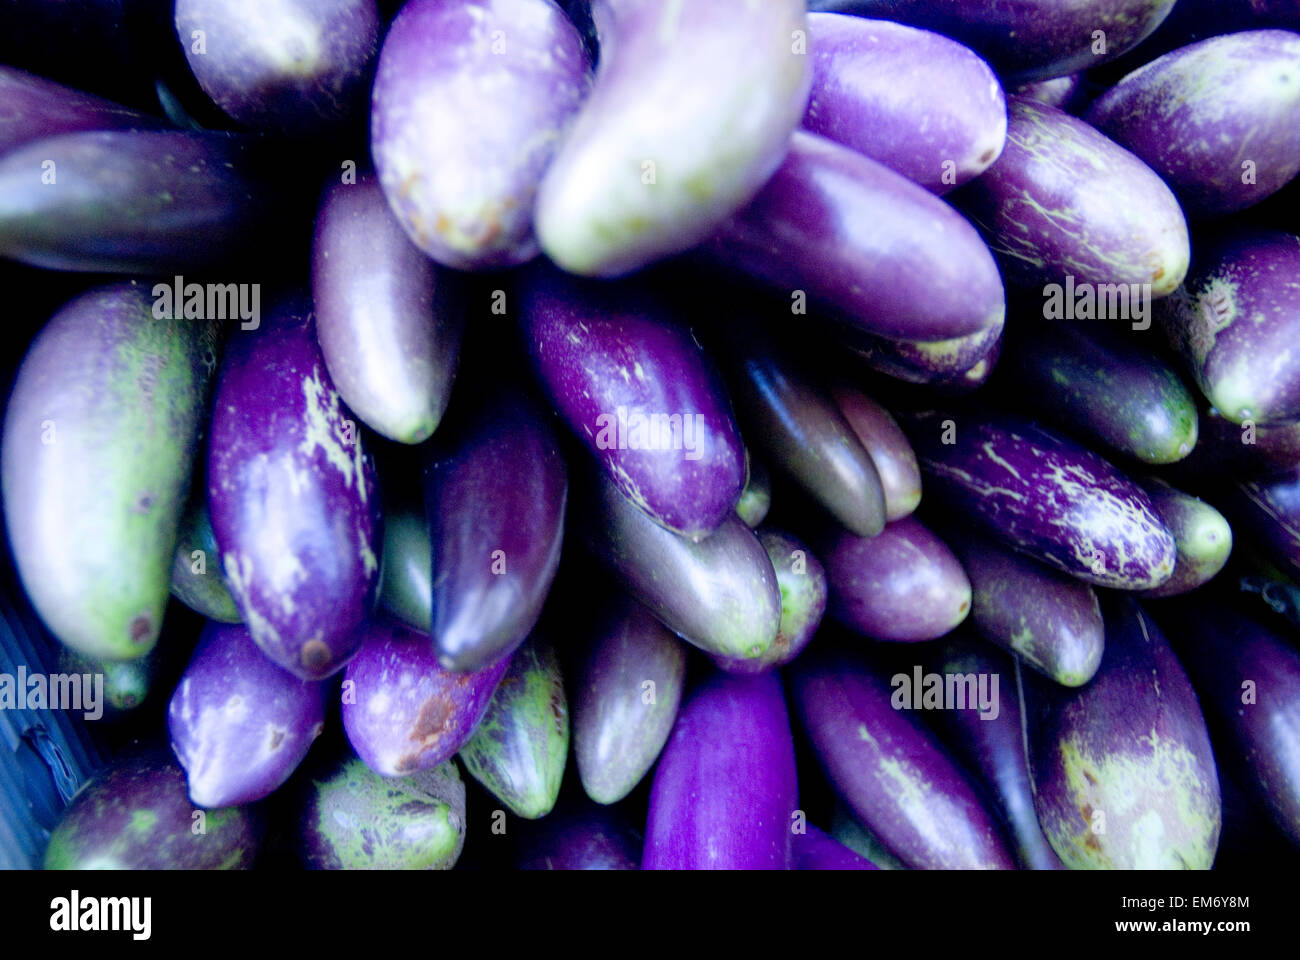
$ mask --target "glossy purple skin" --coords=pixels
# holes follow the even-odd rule
[[[1300,355],[1293,349],[1300,332],[1300,236],[1276,231],[1248,231],[1225,235],[1198,236],[1197,260],[1180,291],[1153,311],[1157,323],[1210,403],[1226,418],[1237,423],[1295,419],[1300,416]]]
[[[582,804],[549,815],[541,820],[522,824],[517,868],[523,870],[636,870],[639,866],[640,850],[638,840],[618,815],[609,809],[592,804]]]
[[[562,547],[568,488],[567,470],[550,425],[527,400],[507,395],[489,402],[458,430],[432,449],[424,478],[432,551],[432,644],[445,670],[480,671],[511,653],[533,630],[558,568]]]
[[[894,521],[910,515],[921,501],[921,476],[916,457],[905,434],[889,412],[865,394],[845,382],[833,385],[832,394],[842,414],[875,465],[885,496],[886,520]]]
[[[907,711],[893,709],[891,685],[862,662],[823,652],[808,653],[792,666],[793,702],[815,752],[833,787],[859,820],[908,866],[917,869],[1014,869],[1014,862],[992,813],[984,807],[969,779],[937,740]]]
[[[241,805],[260,800],[278,789],[301,763],[315,738],[324,730],[326,684],[304,681],[273,664],[259,649],[245,626],[209,622],[170,702],[168,712],[168,727],[173,751],[186,771],[190,798],[201,807],[212,808]]]
[[[462,270],[508,267],[533,259],[539,249],[531,224],[535,194],[570,117],[588,90],[588,66],[578,32],[551,0],[411,0],[401,8],[382,45],[372,97],[371,148],[383,190],[400,223],[417,246],[440,264]]]
[[[626,599],[602,625],[586,652],[573,689],[573,749],[580,778],[588,797],[600,804],[613,804],[625,798],[641,781],[657,759],[672,730],[683,693],[687,668],[686,646],[639,603]]]
[[[361,648],[344,673],[341,715],[347,738],[367,767],[382,776],[399,776],[433,768],[450,758],[468,741],[489,707],[494,692],[509,666],[509,655],[477,673],[455,673],[442,668],[426,637],[386,618],[374,618],[358,631],[363,637]]]
[[[781,681],[775,671],[748,677],[716,672],[707,677],[682,706],[675,727],[653,776],[641,869],[670,870],[697,869],[791,869],[793,862],[793,823],[798,806],[794,746]]]
[[[1021,730],[1021,707],[1016,685],[1015,664],[1011,657],[993,650],[964,635],[945,640],[931,655],[927,669],[939,674],[998,675],[1000,708],[996,717],[967,709],[936,711],[932,715],[946,742],[972,773],[986,784],[1009,831],[1020,867],[1033,870],[1065,869],[1043,834],[1037,820]]]
[[[8,66],[0,66],[0,103],[4,103],[4,112],[0,116],[0,156],[32,141],[61,134],[81,131],[127,129],[157,129],[165,126],[164,121],[133,109]]]
[[[319,348],[312,318],[299,301],[279,306],[257,331],[238,330],[231,338],[217,388],[208,447],[208,494],[211,517],[230,590],[259,647],[276,663],[303,679],[319,680],[341,669],[361,641],[355,629],[374,607],[381,547],[379,506],[374,464],[363,448],[360,433],[333,386]]]
[[[1221,503],[1241,541],[1260,549],[1291,578],[1300,578],[1300,467],[1279,475],[1236,484]]]
[[[912,516],[888,524],[878,536],[868,539],[842,531],[832,536],[821,552],[828,582],[832,615],[857,633],[879,640],[907,642],[931,640],[948,633],[965,619],[971,609],[971,585],[960,563],[946,544]]]
[[[1160,630],[1132,598],[1112,593],[1105,604],[1106,654],[1094,679],[1078,690],[1069,690],[1021,671],[1026,751],[1039,823],[1057,855],[1070,869],[1210,869],[1216,851],[1221,824],[1220,791],[1208,732],[1191,683]],[[1098,812],[1104,814],[1104,829],[1098,830]]]
[[[794,854],[793,870],[875,870],[880,868],[851,850],[813,824],[805,824],[805,833],[795,835],[793,840]]]
[[[938,34],[891,22],[827,13],[814,13],[808,16],[809,46],[813,62],[813,85],[802,128],[857,150],[939,195],[979,175],[995,160],[1003,148],[1007,126],[1005,96],[996,76],[987,64],[966,47]],[[923,126],[917,123],[918,116],[927,118]]]
[[[1085,99],[1083,93],[1083,74],[1071,74],[1046,80],[1029,82],[1010,90],[1011,94],[1036,100],[1073,114]]]
[[[428,438],[439,425],[448,402],[456,370],[465,318],[465,304],[458,280],[415,248],[397,222],[373,175],[361,175],[354,184],[337,183],[326,190],[317,215],[313,245],[312,290],[318,337],[329,372],[344,402],[371,428],[391,440],[414,445]]]
[[[745,481],[744,450],[727,393],[714,367],[689,330],[644,287],[571,279],[548,266],[530,271],[522,291],[521,323],[537,374],[557,411],[627,498],[665,528],[693,539],[707,536],[732,513]],[[622,427],[621,410],[644,417],[679,417],[679,426],[641,431]],[[636,449],[643,434],[650,440],[650,449]]]
[[[928,412],[913,419],[909,435],[920,461],[928,496],[997,541],[1089,583],[1119,589],[1148,589],[1159,585],[1171,576],[1176,556],[1175,539],[1158,518],[1147,494],[1108,463],[1079,445],[1023,419],[992,415],[962,416]],[[946,435],[955,442],[943,443]]]
[[[823,306],[848,325],[879,337],[916,340],[941,340],[967,336],[1002,325],[1005,311],[1004,291],[995,261],[974,227],[946,203],[899,174],[849,148],[811,133],[795,132],[785,161],[752,202],[724,224],[705,249],[708,258],[760,280],[789,296],[793,290],[804,290],[810,302]]]
[[[982,229],[1011,283],[1032,286],[1061,281],[1068,275],[1091,284],[1150,284],[1150,296],[1157,299],[1174,291],[1187,272],[1190,250],[1186,220],[1171,190],[1145,163],[1077,118],[1037,100],[1013,96],[1008,99],[1009,126],[1006,147],[996,163],[961,193],[958,204]]]
[[[1172,51],[1129,74],[1097,100],[1085,115],[1088,122],[1150,165],[1173,188],[1189,216],[1215,216],[1243,209],[1276,192],[1300,171],[1300,34],[1283,30],[1257,30],[1215,37]],[[1246,183],[1244,160],[1253,163],[1253,183]]]
[[[236,121],[275,133],[316,134],[336,128],[365,106],[365,99],[382,25],[376,0],[175,0],[174,13],[175,31],[190,67],[205,93]],[[194,31],[204,32],[204,50],[195,51]]]

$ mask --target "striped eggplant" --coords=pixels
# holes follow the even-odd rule
[[[94,658],[131,659],[148,653],[156,643],[168,598],[172,564],[219,346],[217,324],[196,319],[155,319],[148,289],[133,282],[92,289],[63,306],[37,335],[23,359],[6,408],[0,457],[6,529],[21,582],[37,613],[60,642]]]
[[[762,463],[750,456],[746,449],[746,481],[734,510],[751,529],[758,527],[764,520],[771,507],[771,489],[770,476]]]
[[[1237,483],[1224,495],[1220,503],[1241,543],[1257,548],[1287,577],[1300,580],[1300,467],[1278,475]]]
[[[872,460],[880,479],[885,498],[885,519],[892,522],[910,515],[919,505],[921,498],[921,475],[914,451],[898,423],[885,408],[847,382],[841,381],[832,386],[832,395],[842,415]]]
[[[1134,71],[1097,99],[1085,116],[1086,121],[1149,164],[1174,190],[1190,216],[1214,216],[1241,210],[1276,192],[1300,171],[1300,89],[1295,70],[1300,60],[1300,34],[1285,30],[1254,30],[1214,37],[1170,52]]]
[[[691,332],[646,285],[630,281],[614,284],[572,279],[547,266],[530,270],[522,292],[521,322],[536,373],[564,421],[629,499],[665,528],[694,539],[708,535],[732,512],[744,485],[744,451],[724,386]]]
[[[639,866],[641,842],[616,810],[589,803],[571,805],[538,821],[520,824],[516,867],[522,870],[636,870]]]
[[[592,92],[575,119],[542,182],[535,211],[537,233],[545,253],[567,272],[614,277],[694,246],[751,198],[777,167],[806,105],[811,77],[807,45],[804,0],[714,0],[708,3],[662,3],[658,0],[598,0],[592,7],[601,47],[600,64]]]
[[[171,570],[170,593],[193,610],[210,619],[225,623],[240,623],[243,619],[232,595],[222,567],[220,553],[212,526],[205,481],[196,480],[180,523],[176,549]]]
[[[832,651],[811,651],[793,664],[792,690],[795,707],[818,759],[837,794],[843,798],[855,816],[909,867],[919,869],[1012,869],[1015,865],[993,814],[984,806],[971,782],[937,739],[907,712],[891,705],[898,695],[865,661]]]
[[[423,508],[398,507],[385,510],[380,581],[378,591],[380,608],[412,629],[430,635],[432,628],[432,585],[431,562],[432,551],[429,528]]]
[[[169,703],[168,728],[172,749],[186,771],[190,798],[199,806],[209,808],[239,806],[260,800],[277,790],[296,769],[324,728],[327,690],[323,683],[304,681],[271,662],[255,644],[246,626],[235,624],[208,623]]]
[[[1187,224],[1173,192],[1142,161],[1077,118],[1037,100],[1013,96],[1008,99],[1009,126],[1006,148],[991,168],[964,190],[958,203],[982,229],[1010,281],[1027,286],[1064,282],[1069,276],[1107,296],[1124,293],[1131,310],[1134,299],[1144,302],[1173,293],[1186,273],[1191,252]]]
[[[508,267],[530,260],[539,250],[533,223],[534,200],[542,177],[589,86],[588,66],[578,31],[551,0],[411,0],[402,7],[383,41],[372,95],[371,148],[382,188],[399,222],[417,246],[440,264],[462,270]]]
[[[996,362],[1003,333],[1003,324],[999,322],[968,335],[932,341],[880,337],[857,330],[840,329],[841,337],[855,354],[873,370],[904,382],[931,385],[945,385],[974,378],[973,387],[984,381]]]
[[[454,673],[442,667],[427,638],[383,617],[376,617],[356,632],[364,638],[359,651],[344,671],[341,718],[349,742],[369,768],[384,777],[396,777],[434,768],[448,760],[467,743],[490,706],[493,694],[509,665],[509,655],[474,673]]]
[[[793,830],[798,809],[794,746],[779,673],[772,671],[749,677],[718,672],[711,673],[684,703],[655,772],[650,795],[642,869],[790,869],[793,864]]]
[[[1232,530],[1226,519],[1214,506],[1155,477],[1140,480],[1162,522],[1175,537],[1177,553],[1173,576],[1162,585],[1144,593],[1148,597],[1165,597],[1190,592],[1214,578],[1226,564],[1232,549],[1233,537]]]
[[[1192,684],[1156,624],[1131,597],[1113,595],[1104,603],[1106,651],[1096,676],[1080,690],[1068,690],[1020,670],[1025,743],[1038,820],[1057,855],[1070,869],[1210,869],[1221,829],[1220,791],[1208,733]]]
[[[573,746],[578,771],[585,793],[598,804],[614,804],[626,797],[640,782],[657,759],[672,730],[683,694],[687,661],[685,646],[640,603],[624,599],[601,621],[577,672],[573,702]]]
[[[429,450],[424,479],[431,552],[433,649],[446,670],[479,671],[505,657],[523,642],[536,623],[560,562],[568,488],[568,475],[553,432],[541,413],[523,396],[504,394],[486,399]]]
[[[802,128],[848,146],[940,195],[980,175],[1002,153],[1007,127],[1005,95],[991,68],[970,49],[939,34],[896,23],[828,13],[813,13],[808,16],[809,45],[813,63],[813,84]]]
[[[1176,557],[1175,539],[1159,520],[1147,495],[1108,463],[1077,444],[1021,418],[981,414],[969,417],[930,411],[913,418],[910,434],[931,498],[994,539],[1073,576],[1101,586],[1131,590],[1155,588],[1170,578]]]
[[[1046,80],[1027,82],[1007,91],[1013,95],[1034,99],[1070,113],[1078,113],[1081,107],[1086,106],[1088,101],[1083,75],[1075,73]]]
[[[5,103],[5,113],[0,116],[0,156],[30,142],[61,134],[82,131],[162,128],[165,124],[159,118],[9,66],[0,66],[0,103]]]
[[[310,311],[302,301],[293,297],[279,304],[257,332],[239,331],[231,340],[218,384],[208,448],[208,496],[212,522],[230,590],[258,646],[277,664],[303,679],[318,680],[338,671],[361,643],[357,628],[373,608],[379,571],[380,519],[374,465],[331,380],[320,351]]]
[[[794,869],[803,870],[871,870],[880,868],[844,845],[814,825],[805,823],[805,832],[795,834],[793,842],[794,854]]]

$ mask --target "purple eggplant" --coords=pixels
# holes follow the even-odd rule
[[[1173,536],[1158,518],[1148,496],[1106,461],[1063,437],[1018,418],[979,415],[968,417],[928,412],[914,419],[910,435],[931,498],[996,540],[1064,572],[1097,585],[1129,590],[1150,589],[1163,583],[1171,577],[1177,552]]]
[[[206,484],[196,480],[180,524],[171,575],[171,593],[189,607],[207,618],[225,623],[241,623],[243,618],[231,594],[223,569],[209,510]]]
[[[870,870],[879,868],[812,824],[806,824],[804,833],[795,835],[793,840],[794,864],[793,869],[804,870]]]
[[[432,637],[435,652],[446,670],[479,671],[500,660],[521,644],[535,626],[559,565],[568,492],[568,475],[553,432],[537,410],[523,397],[506,395],[488,400],[431,450],[425,472],[426,505],[432,548]]]
[[[1178,476],[1199,479],[1208,476],[1225,476],[1246,480],[1284,472],[1300,467],[1300,418],[1259,423],[1238,424],[1226,418],[1214,407],[1201,409],[1198,442],[1191,455],[1179,464]]]
[[[175,550],[219,346],[217,324],[199,319],[155,319],[147,288],[132,282],[93,289],[63,306],[37,335],[23,359],[6,408],[1,456],[5,521],[17,571],[36,612],[61,643],[90,656],[127,660],[147,654],[156,643],[167,602]]]
[[[944,340],[927,341],[882,337],[855,330],[840,329],[841,338],[857,356],[872,370],[909,383],[939,385],[978,376],[981,382],[992,369],[1003,334],[1003,324],[997,323],[971,334]]]
[[[640,603],[623,599],[600,624],[585,654],[576,679],[573,708],[573,744],[577,768],[586,794],[599,804],[614,804],[626,797],[641,781],[659,755],[673,727],[683,693],[687,660],[685,646]]]
[[[414,630],[426,634],[432,631],[432,603],[431,544],[429,526],[423,509],[396,508],[385,511],[380,582],[378,592],[380,608]]]
[[[724,224],[704,249],[709,259],[760,280],[789,297],[792,291],[804,291],[808,300],[848,326],[879,337],[921,341],[950,340],[1002,327],[1005,311],[1004,291],[995,261],[974,227],[942,200],[888,168],[844,146],[814,134],[796,132],[784,162],[751,203]]]
[[[771,489],[770,476],[763,464],[750,456],[746,449],[746,480],[740,497],[735,508],[737,514],[751,529],[756,528],[762,523],[770,509],[771,503]]]
[[[953,530],[949,538],[972,584],[972,623],[984,638],[1022,659],[1026,663],[1063,686],[1076,687],[1089,682],[1099,666],[1104,650],[1104,626],[1097,594],[1091,585],[1049,568],[1024,555],[1005,550],[983,537],[967,536]]]
[[[830,833],[831,838],[857,855],[875,865],[878,869],[891,870],[907,870],[907,866],[887,848],[881,840],[858,821],[839,797],[834,800]]]
[[[1221,504],[1240,540],[1257,548],[1288,577],[1300,580],[1300,467],[1275,476],[1238,483],[1225,495]]]
[[[518,843],[517,868],[523,870],[638,870],[642,844],[616,810],[586,802],[558,810],[540,821],[522,824]]]
[[[930,640],[948,633],[965,619],[971,608],[971,585],[964,570],[947,545],[912,516],[888,524],[877,537],[866,538],[842,531],[832,535],[822,550],[830,596],[829,609],[837,619],[856,632],[875,639],[906,642]]]
[[[793,864],[793,829],[798,806],[794,748],[781,682],[776,671],[744,677],[717,671],[706,678],[683,705],[652,782],[642,869],[790,869]]]
[[[713,655],[751,659],[763,656],[779,633],[781,602],[777,578],[771,562],[757,536],[734,513],[706,539],[695,542],[664,529],[631,504],[609,481],[603,480],[589,498],[593,506],[586,525],[586,540],[598,561],[608,567],[629,592],[683,639]]]
[[[1076,73],[1044,80],[1025,83],[1009,91],[1013,95],[1030,98],[1070,113],[1077,113],[1081,107],[1087,103],[1083,75]]]
[[[809,43],[813,61],[813,85],[802,128],[850,147],[940,195],[981,174],[1002,153],[1007,125],[1005,95],[991,68],[968,48],[939,34],[883,20],[872,20],[830,13],[812,13],[808,18]]]
[[[411,243],[395,219],[374,177],[364,174],[353,183],[338,183],[326,190],[317,215],[313,248],[312,286],[317,332],[327,367],[343,401],[362,421],[385,437],[407,444],[418,444],[433,434],[446,410],[456,369],[465,318],[464,294],[451,272],[441,270]]]
[[[1106,652],[1096,676],[1080,690],[1067,690],[1024,671],[1020,673],[1026,749],[1039,823],[1061,861],[1071,868],[1150,869],[1210,869],[1221,829],[1220,792],[1208,732],[1191,684],[1165,638],[1133,598],[1113,594],[1105,605]]]
[[[170,755],[148,753],[119,760],[83,786],[63,813],[51,834],[43,861],[45,870],[223,870],[251,868],[260,846],[261,826],[247,808],[236,807],[197,812],[187,793],[185,772]]]
[[[454,673],[442,667],[427,638],[392,621],[376,617],[357,632],[364,638],[359,651],[345,669],[342,696],[342,721],[349,741],[366,765],[381,776],[395,777],[433,768],[448,760],[467,743],[489,707],[495,689],[509,666],[508,656],[474,673]]]
[[[1139,159],[1080,120],[1037,100],[1012,96],[1008,102],[1009,127],[1006,148],[989,170],[966,188],[958,202],[983,230],[1011,282],[1031,286],[1073,280],[1095,287],[1107,296],[1123,294],[1128,305],[1137,297],[1143,302],[1172,293],[1185,276],[1191,252],[1186,221],[1175,197],[1159,176]]]
[[[1157,478],[1151,477],[1140,481],[1162,522],[1173,533],[1177,547],[1177,556],[1173,576],[1162,585],[1144,594],[1151,597],[1166,597],[1189,592],[1207,583],[1221,571],[1228,561],[1233,542],[1232,529],[1222,514],[1209,503],[1184,492]]]
[[[373,461],[363,448],[359,427],[347,416],[321,355],[310,313],[299,300],[287,300],[256,333],[240,332],[232,338],[217,389],[208,451],[208,494],[211,517],[230,589],[259,647],[276,663],[303,679],[318,680],[339,670],[360,643],[356,629],[373,608],[378,577],[380,541],[378,494]]]
[[[0,117],[0,156],[31,142],[60,134],[82,131],[135,129],[149,130],[164,127],[164,121],[133,109],[8,66],[0,66],[0,103],[5,104],[5,112]]]
[[[920,869],[1011,869],[1015,866],[993,815],[986,809],[966,775],[939,743],[920,723],[891,703],[899,694],[861,661],[818,650],[798,659],[793,667],[792,689],[795,706],[815,752],[832,785],[854,814],[909,867]]]
[[[442,265],[465,270],[514,266],[533,258],[539,249],[533,231],[533,206],[538,187],[570,119],[588,90],[588,66],[578,31],[551,0],[409,0],[395,19],[382,46],[372,97],[371,149],[383,190],[399,222],[418,247]]]
[[[1295,278],[1300,269],[1300,235],[1271,231],[1251,231],[1198,237],[1197,260],[1178,294],[1156,307],[1156,320],[1209,401],[1226,418],[1238,424],[1300,418],[1300,355],[1293,348],[1300,331],[1300,285]]]
[[[270,661],[255,644],[246,626],[209,623],[169,703],[168,726],[172,748],[186,772],[190,798],[198,805],[207,808],[237,806],[260,800],[278,789],[300,764],[313,742],[324,729],[326,689],[323,683],[303,681]]]
[[[675,320],[664,305],[643,285],[599,283],[568,278],[548,266],[531,271],[522,294],[521,322],[536,372],[555,407],[627,498],[663,527],[696,540],[709,534],[732,512],[744,485],[744,451],[724,387],[689,328]]]
[[[1089,123],[1149,164],[1174,190],[1189,216],[1212,216],[1243,209],[1276,192],[1300,171],[1300,89],[1295,68],[1300,61],[1300,34],[1284,30],[1256,30],[1221,35],[1169,52],[1125,77],[1095,102],[1085,116]]]
[[[906,436],[890,413],[864,393],[845,382],[839,382],[831,390],[840,412],[874,463],[885,497],[885,519],[892,522],[910,515],[920,503],[922,491],[920,469],[915,455]]]
[[[722,0],[665,5],[658,0],[596,0],[593,10],[601,44],[600,65],[592,92],[567,133],[538,192],[535,217],[538,236],[547,256],[568,272],[596,276],[618,276],[694,246],[751,198],[777,167],[805,107],[811,78],[803,0]]]

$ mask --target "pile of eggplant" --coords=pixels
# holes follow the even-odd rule
[[[1291,0],[1026,0],[761,0],[88,0],[60,19],[43,0],[13,0],[0,19],[0,279],[26,296],[12,312],[1,469],[6,543],[29,602],[62,648],[61,669],[106,677],[108,765],[77,794],[50,838],[46,867],[400,869],[897,869],[1228,868],[1296,855],[1300,834],[1300,8]]]

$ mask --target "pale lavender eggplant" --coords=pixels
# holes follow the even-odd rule
[[[1177,556],[1173,575],[1167,582],[1143,594],[1152,597],[1164,597],[1187,593],[1209,582],[1224,568],[1230,556],[1233,542],[1232,529],[1224,517],[1214,506],[1155,477],[1147,477],[1140,481],[1161,520],[1174,536],[1177,546]]]
[[[980,175],[1000,155],[1005,142],[1007,123],[1005,95],[991,68],[970,49],[940,34],[896,23],[828,13],[813,13],[808,16],[809,48],[813,63],[813,83],[803,128],[854,149],[940,195]]]
[[[881,869],[812,824],[805,824],[804,833],[794,835],[794,870],[869,870]]]
[[[732,513],[744,487],[744,450],[724,385],[690,330],[643,285],[627,280],[617,285],[569,278],[548,266],[530,270],[521,293],[521,323],[538,377],[560,415],[626,497],[663,527],[695,540],[708,535]]]
[[[728,0],[664,4],[659,0],[598,0],[592,7],[601,45],[599,69],[594,86],[546,174],[536,199],[536,228],[544,251],[568,272],[602,277],[623,274],[694,246],[752,197],[777,167],[805,107],[811,78],[803,0]]]
[[[1153,299],[1173,293],[1188,271],[1190,244],[1185,217],[1169,187],[1142,161],[1077,118],[1034,99],[1013,96],[1008,99],[1008,142],[998,161],[963,191],[958,203],[983,230],[1011,282],[1031,286],[1061,281],[1068,276],[1088,284],[1138,284],[1138,293]]]
[[[317,332],[327,367],[344,403],[365,423],[386,438],[417,445],[434,433],[446,409],[455,375],[465,320],[464,292],[452,272],[440,269],[412,244],[393,215],[373,175],[362,174],[354,183],[337,183],[325,191],[317,216],[313,246],[312,286]]]
[[[779,673],[771,672],[745,677],[716,672],[707,677],[683,705],[653,778],[641,869],[791,869],[793,862],[793,831],[798,803],[793,740]]]
[[[884,491],[887,521],[896,521],[911,514],[920,503],[922,492],[920,469],[916,457],[904,432],[889,412],[864,393],[842,380],[833,386],[832,394],[843,416],[872,460]]]
[[[157,129],[166,126],[161,119],[12,67],[0,66],[0,103],[4,103],[4,113],[0,115],[0,155],[34,141],[64,133],[83,131],[129,129]]]
[[[831,615],[856,632],[878,640],[907,642],[931,640],[950,632],[968,616],[971,606],[971,585],[960,563],[946,544],[912,516],[888,524],[878,536],[866,539],[844,531],[833,534],[821,550],[829,589]]]
[[[374,462],[363,448],[359,426],[349,418],[325,367],[309,310],[297,299],[278,305],[256,332],[238,331],[231,340],[218,384],[208,446],[208,494],[212,523],[230,590],[259,647],[276,663],[303,679],[320,679],[340,669],[360,643],[356,629],[373,608],[379,571],[380,521]]]
[[[589,88],[589,71],[579,32],[551,0],[411,0],[400,10],[383,43],[372,95],[371,147],[382,188],[399,222],[419,248],[444,266],[467,270],[515,266],[533,258],[539,249],[533,230],[533,206],[538,187],[571,118]]]
[[[750,204],[727,221],[704,247],[705,254],[717,263],[765,282],[787,298],[800,289],[811,303],[850,327],[880,337],[909,340],[949,340],[1001,327],[1005,313],[1004,291],[995,261],[974,227],[944,201],[881,164],[835,142],[807,132],[795,132],[783,163]]]
[[[455,673],[442,668],[428,638],[386,618],[373,618],[357,632],[364,638],[360,649],[343,674],[342,719],[347,738],[366,765],[381,776],[396,777],[439,766],[467,743],[487,711],[494,692],[509,666],[510,655],[475,673]]]
[[[244,805],[261,799],[278,789],[297,768],[324,727],[326,708],[326,684],[301,680],[270,661],[255,644],[246,626],[209,622],[170,702],[168,710],[168,728],[173,750],[187,774],[189,796],[198,807],[213,808]]]
[[[1256,30],[1218,36],[1169,52],[1126,76],[1095,102],[1085,116],[1089,123],[1149,164],[1174,190],[1189,216],[1214,216],[1241,210],[1276,192],[1300,171],[1300,84],[1296,67],[1300,62],[1300,34],[1285,30]]]

